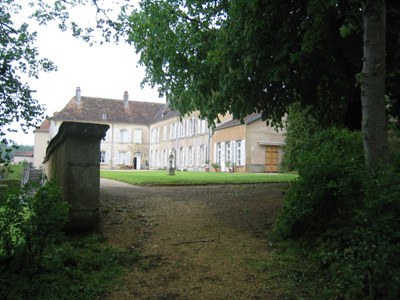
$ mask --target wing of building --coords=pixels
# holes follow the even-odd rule
[[[261,120],[261,114],[252,114],[245,118],[243,123],[237,120],[233,119],[231,115],[221,116],[222,122],[212,130],[206,121],[199,118],[199,112],[184,116],[180,118],[178,111],[169,109],[168,104],[136,101],[130,101],[126,91],[121,100],[82,96],[79,87],[75,95],[60,112],[56,113],[45,121],[40,128],[35,131],[35,166],[40,167],[45,155],[45,149],[49,140],[57,134],[60,124],[64,121],[89,122],[104,124],[108,124],[110,128],[101,144],[100,164],[102,169],[147,169],[154,170],[167,168],[169,163],[168,158],[172,154],[172,166],[178,170],[201,171],[208,169],[211,163],[218,164],[221,171],[252,172],[277,172],[282,157],[284,141],[284,131],[276,131]]]

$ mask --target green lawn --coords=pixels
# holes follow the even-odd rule
[[[270,182],[283,182],[290,181],[296,178],[299,175],[291,174],[258,174],[244,173],[200,172],[176,171],[176,175],[172,176],[167,174],[167,171],[100,171],[100,177],[112,179],[136,185],[147,185],[151,186],[172,185],[195,185],[218,184],[235,183],[233,184],[247,183]]]

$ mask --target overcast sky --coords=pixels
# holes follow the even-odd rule
[[[117,99],[122,99],[124,91],[128,91],[130,100],[165,103],[164,99],[158,97],[158,91],[147,86],[143,89],[139,86],[144,76],[144,68],[137,65],[139,55],[136,55],[134,47],[123,43],[115,44],[95,45],[91,47],[86,43],[73,37],[68,33],[59,31],[54,23],[45,27],[38,27],[37,46],[41,57],[46,57],[52,60],[58,67],[58,71],[50,73],[41,73],[38,80],[29,79],[29,83],[32,89],[36,90],[35,98],[46,107],[46,115],[51,116],[56,112],[61,110],[74,95],[77,87],[81,88],[82,96],[90,96]],[[7,136],[19,144],[34,145],[33,132],[27,135],[20,134]]]

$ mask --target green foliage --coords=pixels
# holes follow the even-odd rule
[[[43,114],[44,109],[32,96],[32,91],[27,83],[23,82],[20,75],[24,74],[28,76],[37,78],[40,71],[51,71],[56,68],[51,61],[39,58],[38,50],[34,45],[36,38],[36,33],[29,32],[27,23],[16,25],[13,20],[18,13],[22,10],[22,6],[13,0],[9,0],[0,2],[0,43],[0,104],[0,137],[3,143],[8,143],[4,137],[7,131],[15,131],[8,126],[14,122],[19,122],[24,133],[27,128],[35,126],[38,118]]]
[[[61,201],[61,191],[54,180],[41,187],[25,186],[20,193],[10,194],[0,206],[0,280],[2,287],[0,291],[0,299],[95,299],[103,295],[110,284],[116,281],[117,275],[121,274],[126,263],[135,261],[141,256],[137,253],[129,253],[117,249],[100,247],[100,238],[96,236],[66,238],[62,230],[67,219],[68,209],[67,203]],[[36,192],[32,192],[31,188],[38,188]]]
[[[32,266],[24,266],[20,269],[9,269],[1,267],[0,278],[2,285],[0,293],[0,299],[85,299],[89,300],[102,298],[111,284],[117,283],[118,276],[122,274],[124,265],[137,261],[140,256],[138,253],[130,253],[112,248],[102,248],[100,245],[101,238],[95,235],[84,237],[70,237],[67,241],[46,247],[41,262]]]
[[[280,216],[277,229],[280,235],[287,237],[296,237],[307,236],[311,238],[316,238],[328,228],[336,227],[350,218],[355,207],[359,205],[363,179],[365,173],[362,141],[360,133],[351,133],[347,131],[333,128],[328,130],[318,132],[310,138],[304,139],[299,151],[300,155],[297,159],[299,176],[298,180],[294,181],[287,193],[282,215]]]
[[[0,179],[0,207],[3,206],[4,202],[7,198],[9,194],[14,194],[19,193],[19,192],[21,188],[21,181],[17,179]]]
[[[134,44],[137,51],[141,53],[140,63],[147,67],[144,82],[159,86],[160,94],[165,94],[171,105],[183,114],[196,110],[201,111],[201,116],[213,121],[219,113],[232,112],[238,119],[254,111],[262,111],[265,119],[280,123],[290,104],[300,101],[304,107],[312,106],[310,113],[322,123],[354,123],[360,128],[360,93],[356,77],[362,67],[362,33],[359,21],[361,17],[361,0],[346,2],[321,0],[294,2],[255,0],[223,1],[183,1],[171,0],[161,1],[141,0],[139,10],[123,9],[118,23],[113,25],[121,36],[126,35],[127,41]],[[398,36],[395,17],[395,9],[388,9],[388,28],[392,28],[391,41],[392,64],[388,66],[388,72],[393,74],[393,82],[398,81],[400,73],[395,68],[398,57],[396,53]],[[396,86],[390,85],[389,92],[398,95]],[[396,9],[395,1],[388,1]]]
[[[24,162],[22,162],[18,164],[6,164],[0,165],[0,177],[4,178],[9,179],[21,180],[22,179],[24,167],[26,167],[26,163]]]
[[[389,170],[383,173],[377,174],[372,178],[365,178],[365,193],[363,201],[355,211],[351,222],[337,229],[331,229],[322,235],[318,242],[321,262],[330,268],[334,280],[343,295],[349,298],[378,299],[397,299],[400,294],[400,239],[400,174]]]
[[[50,246],[59,241],[62,235],[62,229],[67,220],[68,210],[68,204],[61,201],[61,193],[60,189],[55,181],[51,181],[42,187],[27,185],[22,189],[20,193],[13,194],[9,194],[2,206],[2,210],[0,213],[0,248],[2,261],[7,262],[8,267],[12,265],[17,268],[24,263],[32,264],[42,259],[43,252],[46,247]],[[32,192],[32,188],[38,188],[36,192]],[[27,262],[23,258],[27,258]]]
[[[304,140],[310,139],[313,135],[313,134],[322,129],[315,118],[313,118],[309,112],[311,108],[302,108],[299,103],[294,103],[289,109],[287,120],[286,135],[284,150],[284,154],[281,165],[283,171],[288,172],[298,169],[298,165],[297,158],[300,154],[301,148]]]
[[[322,272],[328,272],[327,278],[331,278],[332,287],[326,298],[363,299],[397,299],[400,292],[400,223],[400,174],[397,166],[368,177],[363,159],[361,138],[359,134],[336,129],[331,129],[316,134],[302,144],[299,160],[299,179],[292,183],[286,195],[286,202],[277,223],[276,232],[280,238],[300,240],[309,246],[313,245],[317,250],[317,256],[321,264]]]

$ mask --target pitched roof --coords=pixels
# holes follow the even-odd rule
[[[166,104],[164,104],[152,121],[152,123],[155,123],[172,118],[175,118],[179,116],[179,111],[177,110],[173,110],[169,107],[168,103]]]
[[[260,118],[261,118],[262,114],[260,113],[253,113],[247,116],[243,119],[244,123],[241,123],[241,121],[236,119],[231,119],[221,123],[217,125],[215,130],[220,130],[225,128],[232,127],[236,126],[250,123]]]
[[[14,152],[14,154],[12,155],[17,156],[32,157],[34,156],[34,152]]]
[[[105,122],[127,123],[138,124],[149,124],[164,105],[165,104],[160,103],[133,101],[129,101],[128,107],[124,107],[124,101],[120,100],[91,97],[82,96],[78,105],[76,102],[76,98],[74,96],[63,109],[52,117],[49,119],[72,121]]]
[[[49,132],[50,127],[50,123],[48,119],[45,119],[40,126],[40,127],[35,130],[35,131],[44,132]]]

